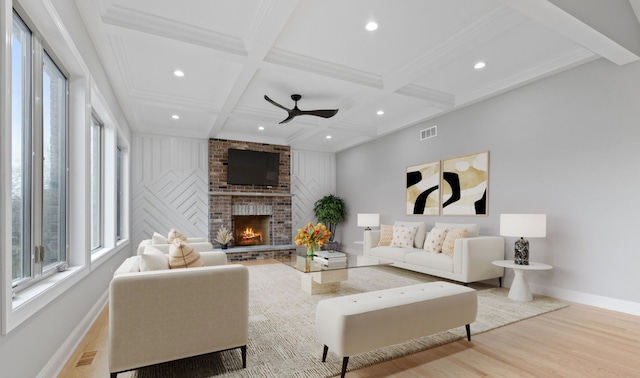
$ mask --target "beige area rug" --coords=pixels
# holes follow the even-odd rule
[[[330,352],[325,363],[321,362],[322,346],[317,340],[315,325],[315,311],[317,302],[324,298],[441,280],[435,277],[391,267],[370,267],[349,270],[349,280],[343,283],[339,293],[311,296],[300,289],[300,273],[282,264],[249,266],[250,276],[250,307],[249,338],[246,369],[242,369],[240,350],[234,350],[215,353],[162,364],[119,375],[139,378],[190,377],[330,377],[340,374],[342,358]],[[565,307],[563,303],[546,298],[537,298],[532,302],[518,302],[507,299],[508,289],[479,284],[469,285],[478,290],[479,307],[477,320],[471,324],[472,335]],[[466,337],[464,326],[446,332],[379,349],[368,353],[350,357],[349,371],[454,341]]]

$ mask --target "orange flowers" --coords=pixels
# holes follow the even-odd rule
[[[314,226],[312,222],[310,222],[303,228],[298,229],[298,233],[295,239],[295,244],[299,246],[303,245],[308,249],[306,250],[316,251],[324,244],[329,240],[331,233],[322,223],[318,223]]]

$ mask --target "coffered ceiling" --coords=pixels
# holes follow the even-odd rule
[[[199,138],[217,138],[288,145],[300,149],[335,152],[412,125],[600,57],[621,65],[638,59],[633,36],[630,43],[592,20],[581,21],[599,10],[593,5],[586,16],[569,8],[584,1],[458,0],[173,0],[75,0],[132,130],[137,132]],[[264,94],[288,108],[294,107],[290,95],[301,94],[299,109],[340,109],[336,116],[328,119],[304,115],[282,125],[287,113],[263,100]],[[624,30],[640,30],[632,6],[637,0],[612,0],[620,4],[615,11],[625,15]],[[376,31],[367,31],[364,26],[371,21],[379,23]],[[479,61],[487,63],[483,69],[473,69]],[[185,72],[182,78],[173,75],[177,69]]]

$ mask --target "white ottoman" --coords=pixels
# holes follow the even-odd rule
[[[399,343],[465,325],[469,342],[470,340],[470,325],[477,317],[477,295],[475,290],[467,287],[446,282],[428,283],[370,292],[322,300],[318,303],[316,313],[316,327],[319,341],[324,345],[322,362],[325,362],[328,350],[344,358],[341,376],[345,376],[349,357],[382,347]]]

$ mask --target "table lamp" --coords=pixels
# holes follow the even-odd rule
[[[529,242],[525,238],[546,237],[546,214],[500,214],[500,236],[521,237],[515,243],[515,249],[514,263],[518,265],[529,265]]]
[[[365,231],[370,231],[372,227],[379,227],[379,213],[357,213],[357,227],[365,227]]]

